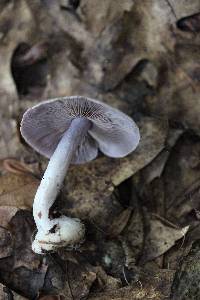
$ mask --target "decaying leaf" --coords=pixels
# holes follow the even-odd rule
[[[164,171],[163,176],[164,185],[165,193],[165,198],[167,210],[167,216],[172,217],[180,224],[186,221],[189,213],[194,209],[199,209],[199,166],[200,139],[196,136],[192,136],[189,134],[185,134],[180,137],[175,146],[172,150]]]
[[[200,296],[200,274],[199,270],[200,266],[199,264],[200,254],[200,244],[199,240],[193,244],[189,253],[187,256],[183,256],[179,267],[175,275],[174,280],[172,287],[172,291],[170,299],[177,300],[185,300],[189,299],[194,300],[199,298]]]
[[[13,206],[2,206],[4,205],[0,206],[0,226],[4,228],[9,229],[9,222],[11,221],[12,217],[14,217],[17,212],[19,209],[17,207]]]
[[[12,255],[13,243],[11,234],[7,229],[0,227],[0,257],[1,259]]]
[[[118,215],[113,221],[107,232],[109,236],[113,237],[117,237],[121,234],[123,230],[126,226],[129,221],[132,211],[132,209],[131,208],[127,208]]]
[[[136,206],[132,211],[131,217],[129,218],[128,223],[126,227],[122,233],[120,237],[120,239],[124,251],[125,259],[124,265],[129,268],[135,266],[136,262],[137,263],[142,251],[144,242],[144,222],[142,212],[140,208]]]
[[[25,174],[23,175],[17,175],[12,173],[8,173],[0,176],[0,206],[9,206],[18,208],[22,208],[31,209],[35,193],[37,189],[39,182],[39,180],[34,177],[30,175]]]
[[[10,244],[7,249],[10,249],[9,257],[5,257],[0,260],[0,279],[7,282],[8,286],[15,290],[20,290],[22,294],[28,297],[35,297],[39,291],[43,287],[45,276],[46,276],[47,266],[42,262],[42,258],[32,252],[31,247],[31,241],[34,225],[31,213],[29,212],[20,210],[12,217],[9,223],[9,230]]]
[[[34,171],[33,167],[26,164],[16,159],[12,158],[6,158],[1,161],[2,163],[2,167],[5,171],[16,174],[21,175],[32,175],[33,177],[37,177],[37,176],[34,172]]]
[[[85,268],[79,264],[78,266],[69,263],[67,267],[67,273],[68,283],[70,286],[71,292],[74,298],[78,300],[80,300],[83,298],[88,296],[90,289],[90,288],[96,279],[96,272],[90,268]],[[67,296],[65,293],[65,297]]]
[[[48,268],[45,279],[44,286],[41,290],[38,298],[54,296],[55,297],[58,297],[54,299],[71,299],[71,298],[79,300],[88,296],[90,289],[96,279],[97,270],[92,266],[83,260],[80,262],[74,262],[67,260],[68,254],[63,253],[61,260],[59,256],[53,255],[47,258]]]
[[[12,255],[13,253],[13,238],[11,233],[9,224],[12,218],[13,217],[14,217],[18,210],[18,208],[9,206],[0,206],[0,258],[4,258]]]
[[[1,283],[0,285],[0,299],[3,300],[11,300],[9,299],[18,300],[28,300],[28,299],[18,294],[5,286],[4,287]]]
[[[189,226],[187,226],[183,228],[175,228],[171,227],[168,225],[155,218],[151,218],[149,224],[149,231],[145,239],[145,245],[142,260],[144,262],[148,261],[160,256],[168,250],[174,245],[176,241],[184,237],[187,232],[189,228]]]

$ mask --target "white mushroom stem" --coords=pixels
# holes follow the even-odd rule
[[[33,205],[33,214],[38,231],[32,246],[33,251],[37,253],[41,253],[45,250],[54,250],[59,247],[78,243],[83,239],[85,230],[83,225],[79,219],[74,219],[63,216],[62,217],[50,220],[49,217],[49,211],[55,200],[60,190],[68,168],[72,158],[77,148],[81,143],[82,140],[91,126],[91,122],[84,118],[77,118],[72,121],[70,126],[64,134],[50,160],[39,187],[36,193]]]

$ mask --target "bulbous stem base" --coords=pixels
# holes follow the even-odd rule
[[[65,216],[62,216],[61,218],[55,219],[52,220],[52,224],[53,226],[51,230],[45,232],[41,229],[38,231],[32,244],[32,249],[35,253],[39,254],[43,254],[46,252],[54,252],[59,248],[63,247],[67,247],[71,249],[76,245],[76,246],[80,244],[84,241],[85,229],[84,224],[81,223],[79,219],[75,219],[69,218]]]

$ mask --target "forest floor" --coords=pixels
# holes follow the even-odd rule
[[[29,299],[52,300],[70,299],[75,300],[87,299],[91,300],[124,299],[158,300],[167,299],[177,300],[200,299],[200,106],[200,0],[187,1],[183,0],[145,0],[141,1],[125,0],[17,0],[2,0],[0,4],[0,229],[0,299],[18,300]],[[50,214],[63,214],[81,219],[86,227],[85,242],[75,249],[61,249],[56,253],[37,255],[31,251],[31,242],[36,229],[32,214],[33,199],[48,160],[28,146],[20,134],[20,123],[25,110],[43,100],[72,95],[81,95],[100,100],[130,115],[140,127],[141,141],[136,151],[124,158],[114,159],[100,155],[97,159],[83,165],[71,165],[61,192]]]

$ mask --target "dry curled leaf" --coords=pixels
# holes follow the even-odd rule
[[[28,165],[16,159],[12,158],[6,158],[1,161],[2,165],[3,168],[8,172],[20,175],[32,175],[33,177],[37,177],[37,175],[33,173],[33,168],[32,168]]]

